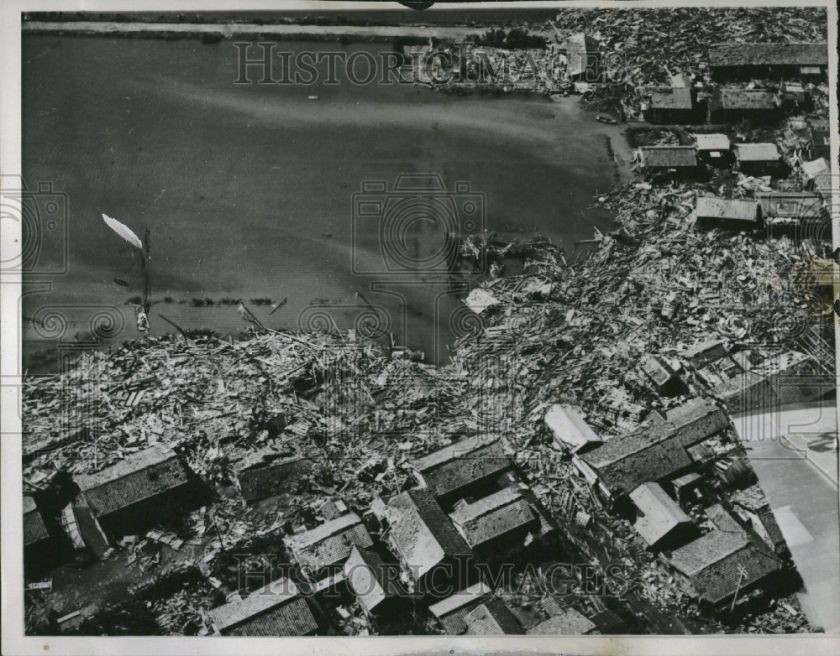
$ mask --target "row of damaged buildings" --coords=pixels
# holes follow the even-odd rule
[[[637,430],[624,436],[601,439],[574,408],[556,405],[545,418],[557,444],[568,452],[576,469],[613,513],[631,524],[640,544],[655,554],[686,595],[709,608],[721,608],[731,603],[745,603],[774,585],[785,569],[784,541],[765,501],[758,509],[742,512],[720,492],[723,484],[715,466],[720,454],[733,451],[725,438],[730,422],[725,412],[713,402],[696,398],[662,415],[656,414]],[[747,489],[761,497],[760,489],[754,485]]]

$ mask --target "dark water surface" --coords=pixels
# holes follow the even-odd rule
[[[143,292],[136,260],[100,218],[102,211],[130,225],[140,237],[150,229],[153,281],[152,335],[173,330],[160,313],[183,327],[235,331],[245,327],[234,306],[194,307],[192,298],[289,299],[271,315],[269,306],[250,307],[269,328],[308,328],[329,321],[348,329],[373,311],[385,331],[440,361],[462,327],[463,280],[434,271],[407,276],[384,260],[378,245],[380,221],[354,216],[354,197],[367,181],[384,181],[388,191],[401,173],[437,173],[451,193],[458,181],[468,183],[469,191],[452,195],[456,223],[462,220],[467,195],[480,193],[487,211],[479,222],[506,237],[525,237],[538,232],[567,248],[609,225],[609,217],[590,208],[593,194],[608,189],[614,173],[605,143],[609,129],[580,110],[574,97],[557,103],[536,97],[455,96],[406,85],[351,85],[344,78],[335,86],[236,85],[236,50],[231,42],[203,46],[200,42],[86,37],[25,36],[23,42],[23,176],[30,189],[46,181],[68,201],[67,244],[56,238],[44,240],[37,271],[67,263],[63,275],[31,274],[26,281],[32,291],[24,298],[24,332],[26,353],[88,336],[93,316],[120,312],[115,338],[136,337],[132,308],[125,300]],[[412,223],[404,251],[420,258],[441,249],[439,224]],[[278,44],[278,50],[390,50],[389,44],[293,43]]]

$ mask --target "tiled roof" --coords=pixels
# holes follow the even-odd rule
[[[450,516],[453,522],[471,547],[475,548],[514,531],[526,529],[530,526],[538,525],[538,520],[519,490],[514,488],[505,488],[473,503],[460,502]]]
[[[429,487],[438,497],[456,492],[488,477],[501,474],[512,466],[510,460],[503,450],[500,440],[477,437],[460,441],[414,461],[412,465],[423,477]]]
[[[187,470],[174,452],[156,447],[151,447],[131,455],[114,465],[96,473],[77,476],[75,480],[96,516],[106,515],[181,486],[188,483]]]
[[[470,556],[471,551],[468,545],[452,524],[449,518],[442,510],[432,494],[427,489],[405,491],[389,501],[387,515],[390,526],[389,536],[393,547],[416,580],[448,557]]]
[[[560,613],[549,618],[541,622],[528,630],[528,633],[534,635],[584,635],[590,633],[597,626],[574,608],[567,608]]]
[[[217,631],[224,635],[249,636],[290,636],[309,635],[317,630],[317,624],[305,600],[298,596],[298,589],[290,579],[279,579],[241,599],[228,603],[209,611],[210,618]]]
[[[712,102],[712,109],[735,110],[776,110],[779,106],[779,101],[775,93],[770,91],[754,89],[745,89],[738,87],[721,87],[713,97]]]
[[[680,525],[690,523],[690,519],[682,510],[667,494],[658,483],[644,483],[630,493],[630,497],[641,514],[636,520],[634,527],[648,545],[654,546]]]
[[[326,568],[342,563],[349,555],[354,546],[365,548],[373,544],[371,537],[361,520],[355,513],[350,513],[324,523],[310,530],[284,538],[284,542],[300,566],[308,576],[316,576]]]
[[[471,604],[479,600],[492,593],[492,589],[487,584],[479,582],[458,592],[428,607],[429,611],[439,619],[441,619],[466,607],[472,608]]]
[[[628,493],[643,483],[658,480],[692,464],[686,448],[711,436],[729,426],[728,418],[718,407],[706,402],[685,404],[690,408],[677,415],[673,415],[663,422],[643,427],[632,433],[609,440],[599,447],[581,456],[584,461],[597,472],[602,481],[610,488]]]
[[[406,591],[399,581],[399,569],[397,565],[386,564],[376,552],[368,549],[360,549],[354,546],[344,566],[344,573],[351,588],[366,611],[371,612],[382,602],[390,597],[403,595]]]
[[[699,196],[696,201],[695,215],[700,219],[734,220],[757,223],[758,211],[758,203],[753,200],[725,199],[706,196]]]
[[[652,109],[677,109],[688,110],[692,109],[692,102],[691,89],[687,87],[678,87],[674,88],[650,90],[650,95],[651,98],[650,105]]]
[[[491,597],[466,614],[464,620],[467,627],[467,634],[476,635],[487,635],[518,634],[522,633],[521,626],[508,608],[500,599]]]
[[[43,519],[38,510],[34,500],[31,496],[24,495],[23,500],[23,525],[24,545],[27,546],[49,538],[49,534],[44,523]]]
[[[640,148],[641,154],[641,163],[646,168],[694,168],[697,164],[697,153],[694,146],[644,146]]]
[[[751,545],[743,533],[714,530],[691,543],[673,552],[670,563],[679,571],[689,578],[698,595],[711,603],[716,604],[725,600],[735,593],[736,589],[746,589],[781,567],[780,561],[772,555]]]
[[[712,67],[763,66],[780,65],[796,65],[800,66],[811,65],[826,66],[828,61],[828,49],[826,43],[801,43],[797,44],[789,43],[785,44],[775,43],[755,43],[751,44],[728,43],[713,46],[709,51],[709,62]]]
[[[751,162],[755,161],[764,162],[775,162],[781,160],[781,155],[775,143],[739,143],[734,146],[738,161],[743,162]]]

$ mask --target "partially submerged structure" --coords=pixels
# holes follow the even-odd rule
[[[301,596],[295,583],[289,579],[282,578],[256,590],[243,599],[239,598],[209,611],[208,615],[217,635],[246,637],[305,636],[316,634],[319,625],[305,599]]]

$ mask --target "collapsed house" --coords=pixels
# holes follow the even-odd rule
[[[468,544],[455,528],[429,490],[417,489],[404,492],[390,499],[386,511],[386,518],[389,526],[388,539],[394,553],[398,556],[416,590],[422,593],[437,593],[452,582],[461,587],[471,582],[472,552]]]
[[[759,124],[774,122],[780,119],[782,102],[778,95],[772,91],[756,89],[746,89],[739,87],[721,87],[713,93],[708,105],[708,122],[719,124],[726,123],[737,123],[744,120]]]
[[[761,216],[758,203],[753,200],[729,199],[707,196],[697,196],[694,214],[699,227],[714,227],[726,229],[747,230],[755,230],[761,227]]]
[[[252,592],[247,597],[233,600],[208,612],[209,618],[216,633],[223,636],[254,637],[258,636],[271,637],[307,636],[316,634],[318,628],[318,624],[306,600],[301,596],[295,583],[289,579],[282,578]]]
[[[283,492],[293,492],[295,483],[311,472],[312,464],[310,459],[299,456],[284,457],[265,450],[249,454],[239,463],[236,470],[237,478],[242,496],[248,502],[256,501]]]
[[[501,487],[499,480],[504,474],[512,469],[511,459],[504,453],[500,440],[477,437],[457,442],[418,459],[411,463],[418,475],[420,483],[431,491],[441,504],[446,505],[457,499],[469,497],[480,497]]]
[[[763,221],[768,227],[779,229],[789,228],[803,230],[811,234],[818,234],[819,229],[830,225],[829,218],[823,206],[823,200],[820,194],[812,192],[777,192],[757,192],[755,196],[760,205]]]
[[[597,487],[609,501],[627,495],[645,482],[657,482],[681,473],[692,467],[694,463],[688,449],[729,427],[729,420],[723,411],[712,403],[697,400],[689,403],[680,415],[673,415],[664,421],[645,426],[629,434],[611,439],[599,447],[572,460],[589,482],[597,483]]]
[[[313,582],[334,576],[343,571],[343,563],[350,555],[353,547],[366,548],[373,546],[373,540],[358,515],[352,512],[324,523],[312,529],[284,537],[283,541],[286,547],[306,578]]]
[[[672,396],[682,391],[683,386],[682,382],[673,370],[669,363],[659,356],[653,355],[649,355],[641,359],[640,368],[645,375],[651,382],[658,393],[667,396]]]
[[[465,614],[464,619],[467,634],[474,635],[490,635],[519,634],[523,633],[521,626],[506,605],[498,598],[490,597]]]
[[[555,443],[559,448],[567,449],[573,453],[582,453],[598,446],[603,443],[603,439],[589,426],[581,415],[573,408],[554,403],[549,409],[544,418],[546,424],[553,434]]]
[[[821,78],[825,76],[828,64],[828,48],[826,43],[756,43],[750,44],[736,43],[714,45],[709,51],[709,66],[713,77],[716,81],[755,79]]]
[[[395,604],[406,595],[406,591],[400,580],[400,568],[396,565],[384,562],[381,556],[376,552],[370,549],[360,548],[354,545],[349,556],[344,565],[344,574],[350,588],[355,595],[365,612],[369,615],[380,615],[392,611]]]
[[[136,533],[138,529],[160,521],[161,517],[184,508],[194,500],[196,491],[186,467],[179,457],[172,451],[153,446],[127,456],[124,460],[96,473],[77,476],[75,481],[80,491],[80,497],[73,507],[86,542],[90,544],[100,542],[100,538],[95,534],[97,526],[107,535],[112,537],[129,533]]]
[[[448,597],[429,606],[429,610],[446,633],[452,635],[458,635],[464,633],[467,628],[464,618],[468,613],[486,600],[490,598],[492,590],[488,585],[482,582],[478,582]]]

